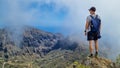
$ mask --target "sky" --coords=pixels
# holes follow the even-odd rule
[[[120,8],[118,8],[119,4],[119,0],[111,0],[110,2],[107,0],[103,0],[99,1],[95,0],[11,0],[13,1],[5,0],[1,0],[0,9],[1,9],[0,14],[1,20],[0,24],[1,26],[6,25],[15,25],[19,26],[26,25],[31,25],[44,30],[52,32],[61,32],[65,34],[74,33],[80,31],[82,31],[84,28],[86,18],[89,14],[88,10],[91,6],[95,6],[97,9],[97,14],[99,14],[101,16],[103,24],[103,28],[109,25],[114,28],[115,26],[117,30],[116,31],[119,29],[120,24],[117,22],[119,22],[119,20],[120,12],[119,14]],[[110,29],[112,30],[107,30],[110,32],[114,29]],[[114,23],[118,23],[117,24],[118,25],[114,24]],[[107,5],[106,2],[109,2]],[[111,22],[115,22],[113,23]],[[117,11],[114,11],[115,10]],[[68,32],[65,32],[66,31]]]
[[[61,33],[65,35],[77,36],[75,37],[78,38],[86,39],[86,37],[84,37],[84,29],[86,18],[89,14],[89,13],[88,9],[92,6],[95,6],[97,9],[96,13],[101,16],[102,22],[102,30],[101,35],[102,33],[102,37],[101,41],[107,43],[111,44],[106,46],[109,47],[111,46],[113,52],[117,52],[116,54],[120,53],[120,49],[119,51],[120,45],[120,39],[117,37],[120,37],[120,30],[119,32],[120,26],[120,8],[119,6],[120,0],[0,0],[0,27],[9,26],[10,30],[16,29],[18,31],[14,33],[21,34],[21,33],[17,32],[22,30],[23,26],[27,25],[28,26],[33,26],[40,29],[50,32],[57,33]]]

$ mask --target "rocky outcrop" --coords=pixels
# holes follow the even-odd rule
[[[98,58],[92,57],[94,58],[90,58],[88,57],[84,59],[82,63],[83,64],[87,66],[90,66],[90,68],[116,68],[115,65],[111,60],[99,57]]]
[[[58,33],[53,33],[47,32],[34,28],[30,27],[26,27],[24,30],[23,34],[19,37],[14,38],[10,38],[14,36],[11,34],[14,34],[10,31],[5,30],[7,29],[0,29],[0,52],[3,52],[7,54],[5,55],[11,56],[26,55],[27,52],[30,55],[37,54],[37,57],[39,54],[39,57],[43,57],[45,55],[49,52],[56,49],[62,49],[73,50],[79,45],[75,42],[73,42],[68,39],[70,38],[65,38],[62,34]],[[15,42],[21,42],[19,43],[15,44],[17,43]],[[21,40],[17,39],[20,38],[21,38]],[[12,40],[14,39],[17,41]]]

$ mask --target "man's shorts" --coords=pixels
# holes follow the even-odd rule
[[[93,32],[89,31],[87,35],[87,39],[88,41],[93,40],[97,40],[101,38],[100,34],[96,32]]]

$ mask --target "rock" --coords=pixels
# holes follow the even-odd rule
[[[94,58],[96,57],[91,58],[88,57],[84,59],[82,63],[83,64],[87,66],[90,66],[92,68],[115,68],[113,64],[114,64],[111,60],[99,57],[98,58]]]

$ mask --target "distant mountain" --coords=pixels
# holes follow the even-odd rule
[[[24,68],[22,67],[31,68],[65,68],[71,65],[73,62],[78,61],[81,63],[83,62],[83,60],[89,53],[88,47],[86,47],[86,46],[83,42],[79,42],[79,43],[74,41],[69,38],[71,37],[64,37],[62,34],[58,33],[53,33],[47,32],[31,27],[28,27],[24,28],[23,33],[17,37],[16,35],[15,38],[11,38],[15,35],[11,32],[13,31],[8,31],[6,28],[2,29],[0,29],[0,66],[7,66],[4,68]],[[106,57],[106,53],[101,51],[100,54],[101,56]],[[18,42],[20,43],[15,43]],[[17,32],[16,34],[18,34]],[[6,60],[6,64],[5,62]],[[85,65],[84,63],[83,65]],[[20,38],[22,39],[19,39]]]
[[[73,49],[77,48],[78,44],[75,42],[70,41],[68,38],[64,38],[64,36],[62,34],[58,33],[54,34],[49,32],[47,32],[34,28],[30,27],[26,27],[24,30],[24,31],[21,37],[22,37],[22,40],[18,40],[16,41],[20,41],[20,44],[15,44],[15,41],[13,40],[14,38],[10,39],[12,38],[10,36],[12,35],[8,35],[11,33],[8,33],[6,29],[0,29],[0,51],[3,51],[8,53],[10,57],[11,56],[15,56],[27,53],[31,54],[35,54],[34,53],[39,55],[39,57],[41,57],[48,53],[49,52],[56,49],[60,49],[75,50]],[[17,39],[17,36],[16,38]]]

